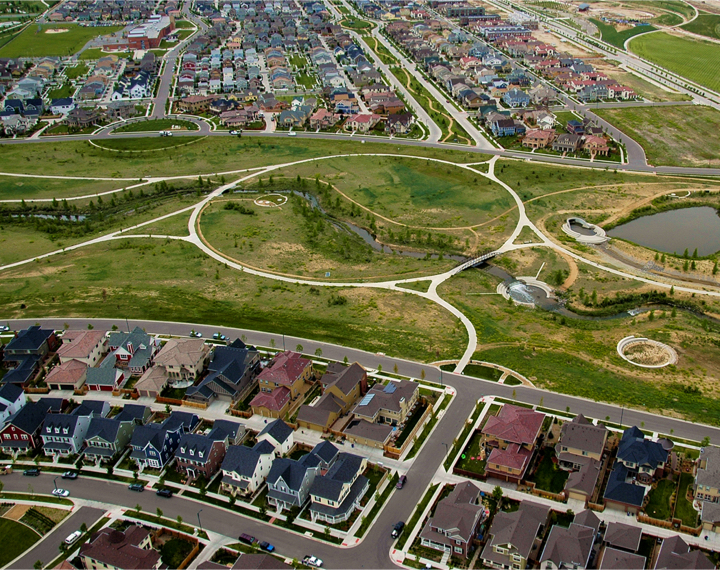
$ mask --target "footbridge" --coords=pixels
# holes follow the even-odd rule
[[[501,253],[499,250],[489,252],[485,253],[480,256],[473,259],[469,260],[454,268],[451,272],[453,275],[480,264],[492,258]]]

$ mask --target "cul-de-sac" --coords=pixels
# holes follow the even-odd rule
[[[330,569],[675,570],[720,568],[720,0],[0,0],[0,569],[127,570],[164,569]]]

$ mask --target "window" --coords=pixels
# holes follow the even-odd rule
[[[10,439],[10,434],[6,433],[4,435],[3,433],[3,438],[6,439]]]
[[[587,456],[588,454],[588,452],[584,450],[583,449],[582,454],[583,456]]]
[[[28,438],[27,434],[22,434],[21,438],[24,440],[27,440]]]
[[[454,549],[455,552],[458,553],[463,553],[463,549],[461,547],[457,547],[457,545]]]

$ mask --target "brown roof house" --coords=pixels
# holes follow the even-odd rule
[[[720,448],[708,445],[703,448],[699,456],[695,482],[695,498],[701,502],[703,527],[707,530],[715,530],[720,529]]]
[[[678,570],[691,569],[697,569],[710,570],[716,567],[701,550],[691,550],[680,536],[676,535],[664,539],[653,568],[657,570],[666,569]]]
[[[356,417],[374,423],[384,423],[395,426],[404,422],[418,400],[419,390],[419,384],[404,380],[390,381],[387,385],[375,384],[372,388],[355,407],[353,411]]]
[[[539,562],[542,569],[557,570],[563,568],[572,568],[576,570],[584,570],[590,566],[590,557],[596,534],[597,529],[573,522],[567,528],[557,525],[552,527]]]
[[[608,523],[603,540],[605,546],[611,547],[631,552],[637,552],[640,546],[642,535],[642,529],[639,527],[618,522],[613,521]]]
[[[93,330],[66,330],[62,336],[62,346],[58,347],[57,354],[62,363],[73,359],[84,363],[88,366],[94,366],[99,363],[103,355],[107,350],[107,337],[105,331]]]
[[[388,444],[393,431],[393,427],[387,424],[380,424],[372,423],[363,419],[355,419],[351,420],[343,432],[347,440],[352,444],[361,445],[381,449]]]
[[[527,132],[522,141],[522,146],[528,148],[536,149],[541,148],[545,148],[552,143],[556,135],[555,131],[552,129],[547,130],[539,129],[532,129]]]
[[[285,416],[289,409],[291,401],[290,395],[290,391],[286,386],[281,386],[270,392],[258,392],[249,404],[253,413],[261,416],[273,418],[280,418]]]
[[[429,518],[420,534],[422,546],[449,553],[453,556],[467,558],[473,553],[473,540],[476,536],[478,526],[484,517],[485,508],[482,504],[478,504],[480,489],[468,481],[456,485],[452,492],[438,503],[433,516]]]
[[[510,568],[524,570],[528,565],[528,561],[532,554],[535,540],[547,522],[550,511],[549,507],[528,501],[523,501],[518,510],[510,513],[502,512],[497,513],[489,530],[489,538],[480,556],[484,565],[494,568]]]
[[[323,393],[319,400],[312,405],[304,405],[300,407],[297,418],[297,422],[299,426],[322,431],[329,429],[339,417],[347,414],[353,405],[367,390],[367,372],[362,366],[356,363],[346,367],[338,363],[330,363],[320,382],[323,387]]]
[[[563,424],[559,441],[555,448],[560,468],[577,471],[592,460],[601,461],[608,435],[608,429],[602,424],[594,425],[581,414],[570,421]]]
[[[88,365],[78,360],[70,359],[54,367],[47,375],[45,380],[50,390],[72,390],[79,389],[85,382],[87,374]]]
[[[134,525],[127,528],[124,532],[110,528],[104,528],[93,534],[89,542],[85,543],[80,550],[80,557],[85,568],[134,570],[138,569],[156,569],[161,567],[161,554],[152,548],[150,531],[140,526]]]
[[[202,339],[191,338],[187,339],[169,339],[155,357],[155,365],[165,369],[165,373],[171,383],[175,381],[193,381],[197,379],[205,368],[210,356],[210,347]]]
[[[520,481],[524,476],[530,463],[536,443],[540,435],[545,415],[526,408],[507,404],[503,406],[498,415],[490,417],[482,430],[486,449],[491,448],[486,465],[486,471],[488,475],[510,481]]]
[[[613,548],[607,547],[602,550],[600,565],[599,563],[598,570],[645,570],[646,557],[636,554],[620,550]]]

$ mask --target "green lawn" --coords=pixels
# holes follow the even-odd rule
[[[624,49],[624,44],[626,40],[637,35],[656,30],[656,28],[652,26],[637,26],[621,31],[619,31],[611,24],[603,22],[597,19],[591,18],[591,21],[597,26],[600,31],[602,36],[602,40],[607,42],[621,49]]]
[[[689,23],[682,26],[681,27],[687,31],[714,39],[720,39],[720,15],[712,14],[700,14],[696,19]]]
[[[637,9],[643,9],[654,12],[659,12],[658,9],[676,13],[681,15],[686,19],[690,19],[694,14],[694,10],[690,4],[681,0],[626,0],[624,3],[629,5]]]
[[[716,91],[720,91],[720,44],[683,37],[674,36],[664,32],[656,32],[633,39],[629,45],[630,50],[638,55],[663,67],[677,74]]]
[[[101,181],[74,179],[48,179],[0,176],[0,200],[18,200],[23,199],[28,200],[42,198],[55,198],[59,199],[92,194],[122,188],[124,184],[118,181]]]
[[[153,137],[125,139],[104,139],[95,143],[103,148],[112,150],[140,152],[153,151],[161,151],[180,146],[188,145],[204,138],[199,136],[163,137],[157,135]]]
[[[54,99],[71,97],[74,92],[75,88],[70,82],[64,82],[62,85],[52,90],[48,93],[48,99]]]
[[[114,132],[120,133],[131,132],[154,132],[164,130],[174,130],[173,127],[179,127],[184,130],[189,130],[194,131],[200,129],[195,123],[179,119],[171,119],[154,119],[135,122],[117,128]]]
[[[482,434],[480,431],[476,431],[471,438],[468,444],[462,453],[455,465],[459,469],[476,473],[480,475],[484,473],[486,462],[486,460],[480,460],[479,457],[481,448]]]
[[[685,20],[681,16],[677,14],[667,13],[663,13],[658,16],[652,20],[652,22],[660,25],[667,26],[676,26],[683,23]]]
[[[191,22],[187,20],[183,19],[179,19],[175,21],[175,28],[178,29],[190,29],[195,28],[195,25]]]
[[[178,568],[180,565],[187,557],[193,549],[193,544],[189,541],[176,538],[172,538],[162,545],[160,552],[162,561],[170,568]]]
[[[674,517],[682,519],[684,525],[694,528],[697,526],[699,513],[693,507],[691,501],[687,500],[688,489],[692,487],[694,483],[694,478],[692,474],[686,473],[680,474],[679,493],[676,501]]]
[[[91,48],[83,51],[78,58],[79,60],[83,61],[92,60],[96,60],[107,55],[115,55],[122,59],[123,58],[127,58],[131,55],[130,52],[106,52],[99,48]]]
[[[305,72],[298,72],[295,76],[295,81],[297,85],[305,87],[307,89],[312,89],[315,85],[316,82],[314,77]]]
[[[88,64],[81,63],[73,67],[66,68],[64,72],[66,77],[69,79],[75,79],[87,73],[89,69]]]
[[[536,488],[553,493],[560,493],[563,489],[570,473],[561,469],[552,461],[554,454],[549,448],[546,448],[541,461],[536,472],[531,480],[536,483]]]
[[[357,30],[367,30],[373,28],[374,26],[372,23],[364,20],[353,18],[348,18],[340,22],[341,26],[352,29]]]
[[[95,27],[86,27],[75,24],[41,24],[29,26],[13,40],[0,49],[0,57],[25,57],[66,56],[73,55],[83,47],[87,42],[96,37],[111,34],[122,29],[122,26]],[[67,30],[66,32],[52,33],[53,30]]]
[[[21,523],[3,518],[0,521],[0,534],[3,538],[3,547],[0,553],[0,565],[4,566],[27,550],[40,539],[40,535],[36,532]]]
[[[648,501],[644,510],[646,515],[661,520],[670,520],[672,513],[670,503],[670,499],[676,488],[676,482],[669,479],[662,479],[657,484],[656,488],[652,489],[647,495]]]
[[[720,112],[710,107],[700,106],[680,106],[678,107],[651,107],[616,109],[598,109],[596,112],[642,145],[646,153],[649,164],[672,166],[720,166],[720,139],[717,135],[717,126],[720,122]]]

